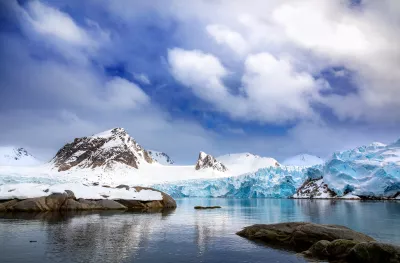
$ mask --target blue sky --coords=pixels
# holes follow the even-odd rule
[[[200,150],[216,155],[237,152],[249,152],[282,160],[295,154],[307,153],[325,157],[335,151],[375,141],[390,142],[400,137],[399,127],[400,113],[400,4],[397,0],[373,1],[327,1],[307,0],[267,1],[251,0],[252,4],[246,4],[242,1],[179,0],[153,1],[101,0],[43,1],[1,1],[0,6],[0,123],[0,144],[26,147],[41,158],[48,159],[65,143],[76,137],[85,136],[115,127],[123,127],[146,148],[165,151],[180,163],[194,163]]]

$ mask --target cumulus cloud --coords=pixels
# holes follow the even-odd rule
[[[285,56],[294,64],[310,75],[318,75],[321,71],[338,66],[354,72],[353,79],[357,87],[355,94],[327,95],[319,102],[332,109],[331,110],[340,120],[375,122],[391,122],[400,120],[400,78],[400,32],[399,22],[400,8],[397,0],[378,1],[362,1],[358,4],[352,4],[348,1],[289,0],[283,1],[262,1],[254,0],[250,4],[240,1],[198,1],[195,5],[174,1],[174,6],[185,6],[179,14],[169,13],[184,22],[191,21],[189,17],[195,17],[202,22],[208,34],[212,36],[218,45],[224,45],[244,59],[248,56],[265,52],[279,58]],[[230,61],[229,55],[213,53],[221,61]],[[210,47],[201,51],[207,53],[214,49]],[[354,111],[355,105],[359,107]]]
[[[167,55],[173,76],[183,84],[191,88],[195,95],[211,103],[218,109],[228,113],[234,117],[249,120],[257,120],[280,123],[300,118],[309,118],[315,115],[310,105],[318,96],[318,91],[322,85],[315,81],[313,77],[306,73],[296,71],[289,61],[282,59],[277,59],[267,52],[251,55],[246,58],[242,80],[242,94],[232,95],[223,82],[223,78],[228,74],[228,70],[224,67],[217,57],[197,50],[191,51],[179,49],[171,49]]]
[[[208,33],[209,34],[215,39],[217,43],[221,44],[225,44],[235,52],[240,55],[245,55],[243,54],[247,53],[247,49],[248,49],[246,40],[242,37],[242,35],[237,32],[233,31],[224,25],[213,24],[207,26],[206,29]]]

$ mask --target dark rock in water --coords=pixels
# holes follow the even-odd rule
[[[382,262],[395,263],[400,263],[400,246],[393,245],[375,242],[373,238],[345,227],[337,225],[322,225],[311,223],[293,222],[291,223],[285,223],[265,225],[254,225],[245,228],[236,234],[249,239],[262,241],[274,247],[282,248],[299,252],[304,251],[300,254],[308,258],[327,260],[330,262],[345,263],[378,263]]]
[[[400,246],[393,245],[389,244],[374,242],[370,242],[368,243],[362,243],[355,245],[348,255],[348,262],[361,263],[379,263],[383,262],[388,263],[400,263]]]
[[[198,210],[207,209],[217,209],[222,207],[220,206],[205,206],[207,207],[201,206],[196,206],[193,208]]]
[[[350,229],[346,227],[337,225],[323,225],[311,223],[297,222],[293,222],[291,223],[284,223],[265,225],[255,225],[244,228],[243,230],[237,233],[238,235],[249,239],[258,240],[274,245],[286,247],[299,252],[306,250],[319,241],[322,240],[332,241],[338,239],[342,239],[351,240],[359,242],[363,242],[374,241],[374,239],[368,236]]]

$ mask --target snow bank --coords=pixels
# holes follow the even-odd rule
[[[70,190],[74,193],[76,198],[93,199],[117,199],[138,200],[143,201],[162,200],[161,192],[149,190],[142,190],[138,192],[133,188],[127,190],[124,188],[118,189],[99,186],[91,186],[75,183],[58,184],[52,185],[28,183],[21,183],[19,184],[12,184],[0,185],[0,199],[22,199],[40,197],[49,195],[53,193],[62,193],[66,190]]]

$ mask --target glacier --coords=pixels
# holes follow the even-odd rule
[[[322,178],[325,184],[340,197],[347,194],[366,197],[387,198],[396,198],[400,193],[400,139],[392,144],[386,145],[379,143],[374,143],[367,146],[363,146],[353,149],[336,153],[323,165],[311,167],[307,172],[307,178],[311,180]]]
[[[248,198],[289,198],[296,194],[297,190],[309,181],[319,181],[320,187],[326,187],[335,193],[334,197],[395,198],[400,198],[400,139],[396,142],[388,145],[380,143],[375,143],[349,150],[335,153],[324,163],[310,167],[298,166],[284,166],[263,168],[255,172],[233,177],[229,177],[214,179],[200,179],[153,185],[153,187],[166,192],[174,197],[225,197]]]
[[[302,184],[306,176],[305,169],[300,167],[270,167],[257,170],[259,171],[238,176],[213,179],[205,179],[189,180],[171,183],[158,184],[152,185],[152,187],[165,192],[176,198],[185,197],[224,197],[247,198],[289,198],[295,193],[297,188]]]

